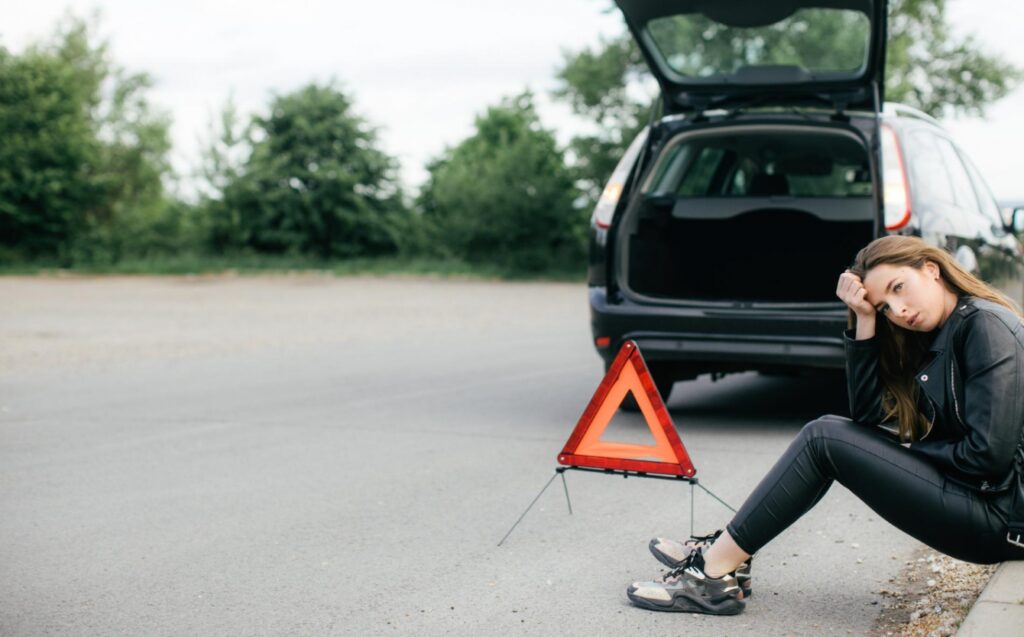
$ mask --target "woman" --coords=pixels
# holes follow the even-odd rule
[[[654,610],[733,614],[741,612],[750,593],[750,557],[812,507],[837,480],[885,519],[922,542],[958,559],[982,564],[1024,558],[1024,427],[1024,321],[1014,303],[960,267],[948,253],[914,237],[888,236],[874,241],[857,254],[854,265],[839,277],[836,294],[848,305],[850,329],[844,333],[851,419],[829,415],[808,423],[723,531],[685,542],[657,538],[649,545],[656,558],[673,568],[661,581],[636,582],[626,591],[633,604]]]

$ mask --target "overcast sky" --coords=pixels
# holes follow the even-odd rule
[[[563,144],[579,126],[565,108],[547,97],[564,50],[596,44],[600,35],[615,35],[624,29],[620,13],[607,11],[610,0],[453,0],[297,1],[286,3],[261,0],[179,0],[175,3],[139,0],[0,0],[0,45],[16,52],[49,33],[65,10],[84,16],[100,10],[100,34],[109,40],[116,62],[132,71],[147,71],[157,80],[150,99],[172,115],[173,164],[180,174],[194,169],[208,123],[232,93],[242,113],[265,108],[272,93],[286,93],[309,82],[336,79],[355,99],[357,112],[380,128],[382,148],[401,162],[403,181],[412,188],[424,181],[426,161],[471,133],[473,118],[487,106],[529,87],[537,93],[544,125],[555,130]],[[1021,159],[1024,155],[1024,89],[1020,89],[991,108],[987,120],[962,119],[945,122],[955,138],[979,166],[999,199],[1024,199]],[[950,19],[962,33],[973,33],[986,48],[1024,66],[1024,39],[1020,35],[1021,8],[1016,0],[950,0]]]

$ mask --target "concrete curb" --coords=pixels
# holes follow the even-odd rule
[[[978,598],[956,634],[957,637],[1021,637],[1024,633],[1024,561],[1002,562]]]

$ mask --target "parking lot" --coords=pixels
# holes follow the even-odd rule
[[[495,545],[551,475],[557,455],[602,376],[590,341],[585,285],[361,277],[304,275],[258,277],[0,278],[0,531],[0,635],[332,634],[337,635],[591,635],[672,634],[784,635],[865,634],[878,614],[879,592],[919,544],[881,520],[838,485],[816,508],[759,553],[753,562],[754,597],[736,618],[659,614],[631,608],[624,594],[627,582],[660,574],[646,544],[652,535],[689,533],[690,487],[680,483],[570,473],[571,517],[560,488],[550,488],[502,548]],[[677,384],[668,402],[703,484],[736,508],[805,422],[822,413],[845,413],[845,394],[834,378],[789,379],[743,374]],[[696,531],[709,531],[727,523],[729,511],[700,491],[696,496]],[[638,416],[620,414],[612,426],[632,436],[643,426]]]

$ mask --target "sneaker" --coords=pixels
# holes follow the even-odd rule
[[[652,554],[663,564],[672,569],[678,568],[694,550],[705,550],[722,534],[722,528],[713,533],[705,536],[691,536],[691,539],[684,542],[665,538],[655,538],[650,541],[649,548]],[[750,568],[752,558],[748,558],[735,571],[738,582],[744,594],[744,599],[749,599],[752,593]]]
[[[651,610],[679,612],[693,612],[720,615],[734,615],[744,611],[745,601],[740,599],[741,591],[734,574],[730,573],[718,578],[712,578],[704,573],[704,561],[701,551],[692,551],[680,566],[664,576],[661,581],[635,582],[627,588],[627,595],[634,605]]]

